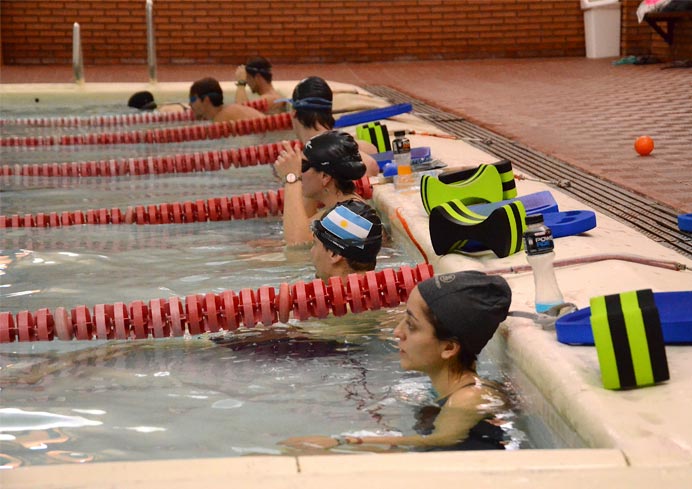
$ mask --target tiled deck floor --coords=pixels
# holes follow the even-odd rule
[[[611,60],[590,60],[583,58],[447,61],[320,65],[280,65],[275,67],[275,79],[299,79],[313,74],[332,80],[359,85],[387,85],[450,112],[457,113],[478,124],[655,200],[680,212],[692,213],[692,70],[683,68],[660,69],[670,65],[612,66]],[[4,83],[47,82],[70,82],[72,76],[70,67],[21,67],[3,66],[0,81]],[[207,74],[226,81],[233,77],[234,66],[195,66],[159,66],[159,81],[191,81]],[[84,75],[88,82],[130,82],[147,80],[146,66],[86,67]],[[633,149],[634,139],[646,133],[654,139],[656,147],[651,156],[641,158]]]

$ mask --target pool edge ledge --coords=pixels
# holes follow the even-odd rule
[[[24,467],[0,473],[2,487],[8,489],[26,489],[38,487],[45,489],[102,487],[115,481],[117,488],[200,487],[206,484],[234,481],[244,483],[243,487],[269,487],[278,482],[299,482],[314,476],[356,474],[363,476],[382,474],[396,474],[400,477],[413,477],[446,474],[482,475],[489,473],[533,473],[543,471],[559,471],[566,472],[628,468],[626,459],[618,449],[585,449],[581,450],[553,450],[481,451],[422,453],[323,455],[294,457],[282,456],[252,456],[236,458],[185,459],[150,461],[108,462],[79,465],[70,464]]]

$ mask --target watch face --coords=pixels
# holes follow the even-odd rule
[[[288,173],[285,178],[285,181],[288,183],[295,183],[298,179],[295,173]]]

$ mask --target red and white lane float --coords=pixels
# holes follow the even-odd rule
[[[22,165],[0,165],[0,176],[9,176],[13,175],[51,177],[106,177],[132,175],[183,173],[213,171],[235,167],[243,167],[274,163],[282,147],[280,141],[262,145],[184,154],[117,159],[82,162],[71,162]],[[298,140],[289,141],[292,146],[299,145],[302,149],[302,143]]]
[[[405,301],[417,283],[431,277],[434,269],[428,264],[420,264],[414,267],[402,266],[399,270],[389,269],[350,275],[346,278],[332,277],[327,282],[317,279],[310,282],[282,283],[278,288],[263,286],[256,290],[246,288],[237,292],[227,290],[218,294],[212,293],[190,295],[184,298],[153,299],[146,303],[138,299],[130,303],[98,304],[91,310],[82,305],[69,310],[63,307],[53,309],[43,308],[33,312],[22,311],[14,315],[8,312],[0,312],[0,343],[63,340],[122,340],[176,337],[235,330],[240,327],[252,328],[259,323],[269,326],[277,322],[285,323],[292,317],[299,320],[327,317],[330,313],[336,316],[396,306]]]
[[[119,126],[142,124],[181,122],[188,122],[195,121],[194,113],[190,110],[184,110],[177,112],[164,113],[160,112],[144,112],[124,114],[90,116],[19,118],[0,118],[0,126],[59,127],[96,127]],[[251,107],[261,112],[266,112],[269,106],[268,99],[257,99],[243,104]]]
[[[283,210],[283,188],[275,191],[248,193],[230,197],[219,197],[203,200],[144,205],[130,206],[124,212],[117,208],[92,209],[85,211],[68,211],[5,216],[0,216],[0,229],[15,228],[26,228],[61,227],[82,225],[129,224],[147,225],[166,224],[178,224],[213,221],[242,220],[279,215]],[[355,181],[357,193],[366,200],[372,197],[372,186],[368,177],[364,176],[360,180]]]
[[[290,113],[282,113],[259,118],[180,127],[153,129],[124,132],[79,134],[55,136],[23,137],[13,136],[0,138],[0,146],[7,147],[68,146],[79,145],[179,143],[191,141],[217,139],[234,136],[240,136],[271,131],[286,130],[292,127]]]

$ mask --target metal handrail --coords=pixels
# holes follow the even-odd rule
[[[80,24],[76,22],[73,25],[73,55],[72,60],[75,82],[79,84],[83,84],[85,80],[84,77],[83,54],[81,42]]]
[[[147,58],[149,77],[150,83],[155,83],[157,80],[157,70],[156,53],[155,38],[153,18],[153,0],[146,0],[146,14],[147,36]]]

